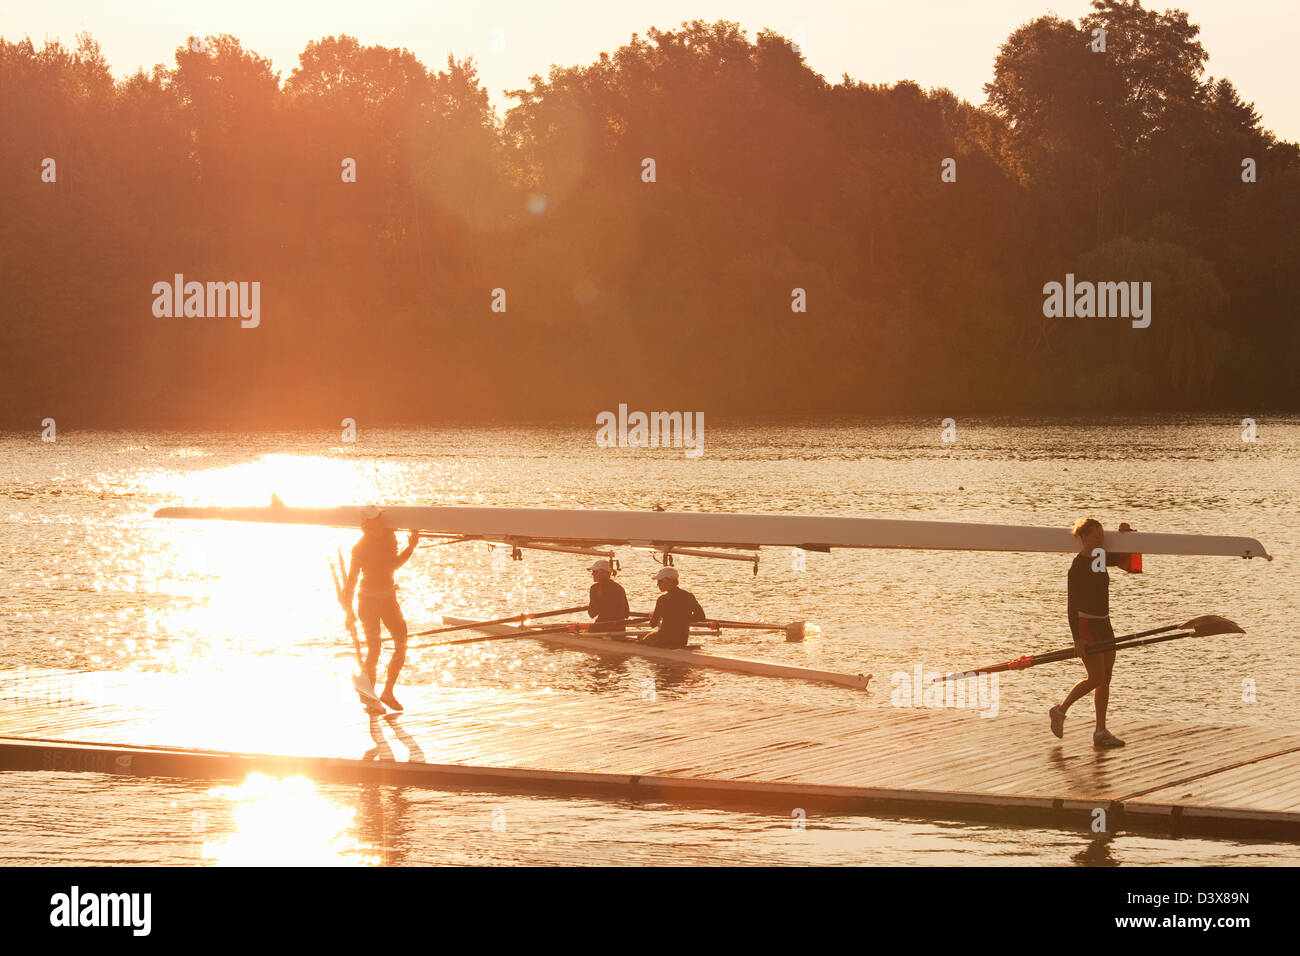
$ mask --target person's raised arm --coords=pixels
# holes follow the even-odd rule
[[[1113,551],[1107,547],[1106,552],[1106,566],[1118,567],[1130,573],[1142,573],[1142,556],[1138,553],[1122,551]],[[1135,531],[1126,521],[1119,525],[1117,532],[1124,533]]]
[[[410,533],[408,544],[406,548],[397,558],[394,565],[394,569],[399,568],[407,562],[414,552],[420,539],[420,532],[416,530]]]

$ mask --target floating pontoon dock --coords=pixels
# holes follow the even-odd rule
[[[226,697],[224,713],[179,676],[44,670],[0,671],[0,770],[68,771],[228,780],[256,771],[304,775],[320,781],[514,792],[593,794],[658,802],[769,809],[787,819],[795,809],[842,813],[886,814],[945,819],[995,819],[1029,825],[1089,827],[1098,808],[1106,810],[1107,828],[1300,840],[1300,732],[1268,726],[1125,721],[1125,749],[1097,752],[1090,746],[1090,721],[1082,714],[1069,725],[1064,742],[1050,737],[1044,720],[1004,715],[988,720],[969,710],[904,709],[867,705],[846,693],[845,703],[741,708],[700,698],[648,701],[636,696],[475,689],[405,688],[406,715],[398,719],[367,718],[341,685],[337,697],[276,710],[276,703]],[[250,719],[223,719],[233,706]]]

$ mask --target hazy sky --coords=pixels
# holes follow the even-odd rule
[[[0,0],[0,35],[9,40],[56,38],[71,46],[83,28],[96,36],[117,76],[159,63],[174,66],[174,50],[188,35],[233,34],[249,49],[269,58],[286,79],[307,41],[346,32],[364,43],[405,47],[434,69],[444,63],[448,53],[476,58],[483,80],[500,110],[510,104],[500,91],[525,85],[530,74],[545,73],[550,64],[586,64],[651,25],[666,29],[688,19],[735,20],[752,35],[767,26],[792,38],[801,29],[805,56],[813,69],[835,82],[845,73],[870,83],[912,79],[924,87],[947,87],[972,102],[983,102],[982,85],[989,80],[998,46],[1016,26],[1048,11],[1076,20],[1090,9],[1087,0],[705,0],[575,0],[547,3],[536,0],[462,0],[456,3],[411,0],[309,0],[297,3],[268,0],[55,0],[21,4]],[[1254,102],[1268,127],[1290,141],[1300,139],[1300,70],[1295,69],[1294,44],[1300,33],[1300,0],[1148,0],[1148,8],[1179,7],[1202,27],[1201,39],[1211,57],[1208,72],[1231,79],[1244,99]],[[493,30],[504,29],[505,51],[493,51]]]

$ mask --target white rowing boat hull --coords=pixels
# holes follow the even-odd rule
[[[653,512],[445,506],[396,506],[383,509],[383,517],[393,530],[419,530],[435,534],[478,537],[486,540],[580,545],[751,548],[780,545],[821,552],[833,548],[865,548],[1077,553],[1078,542],[1067,529],[917,520],[765,514]],[[1181,555],[1270,557],[1258,539],[1236,536],[1107,531],[1106,544],[1110,551],[1151,555]],[[185,507],[160,509],[155,517],[267,522],[358,528],[362,507],[321,508],[269,507]]]
[[[645,645],[638,642],[617,640],[606,637],[582,636],[554,633],[532,634],[513,625],[486,625],[467,629],[488,635],[517,634],[521,637],[604,656],[632,656],[751,675],[795,679],[856,689],[866,689],[872,675],[854,675],[761,661],[708,654],[696,650],[660,648]],[[446,626],[471,625],[472,620],[445,616],[441,619]]]

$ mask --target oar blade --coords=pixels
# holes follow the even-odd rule
[[[1234,622],[1218,615],[1204,615],[1192,619],[1184,623],[1181,627],[1192,631],[1197,636],[1210,636],[1224,634],[1242,634],[1246,633]]]
[[[364,676],[358,674],[353,676],[353,686],[357,693],[363,698],[370,701],[380,702],[373,689]]]
[[[822,636],[822,630],[819,625],[809,621],[796,621],[786,625],[786,641],[801,641],[807,638],[816,638]]]

